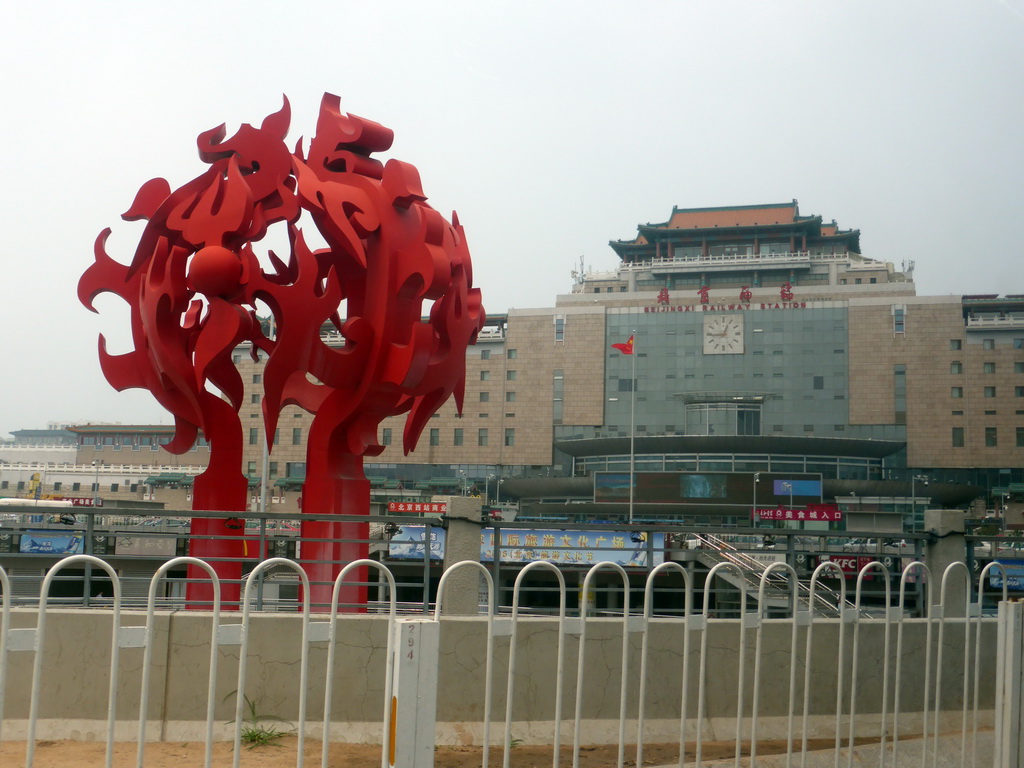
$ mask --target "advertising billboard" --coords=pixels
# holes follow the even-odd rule
[[[70,533],[59,533],[47,531],[27,531],[21,534],[19,552],[29,554],[80,554],[83,550],[83,534],[78,532]]]
[[[788,507],[804,507],[822,502],[822,482],[820,474],[764,472],[755,473],[748,472],[635,472],[633,501],[639,504],[691,504],[706,507],[715,505],[752,507],[755,502],[766,507],[774,507],[784,504]],[[594,501],[600,503],[623,503],[629,501],[630,493],[629,472],[597,472],[594,476]]]
[[[1006,587],[1008,591],[1024,591],[1024,560],[1006,559],[1001,558],[995,561],[1000,564],[1005,570]],[[989,580],[989,584],[992,588],[1001,589],[1003,585],[1004,573],[998,568],[993,567],[990,571]]]
[[[613,562],[625,568],[648,568],[649,553],[651,567],[664,562],[665,533],[654,533],[649,544],[647,537],[653,534],[618,531],[570,531],[551,529],[502,529],[499,536],[492,527],[481,531],[480,562],[494,562],[496,551],[500,550],[501,564],[525,563],[542,560],[564,565],[591,565],[601,562]],[[439,528],[425,529],[422,525],[402,525],[389,541],[388,556],[396,560],[424,560],[424,540],[429,536],[431,560],[443,560],[446,530]]]

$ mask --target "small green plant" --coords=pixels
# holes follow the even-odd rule
[[[523,739],[519,738],[511,738],[509,745],[509,749],[514,749],[519,746],[523,744]]]
[[[275,742],[285,734],[279,730],[276,725],[268,725],[264,723],[271,722],[277,724],[284,722],[282,718],[276,715],[264,714],[258,711],[256,702],[243,695],[245,715],[242,720],[241,733],[241,741],[249,750],[259,746],[280,746]],[[225,697],[225,701],[235,695],[234,690]],[[225,724],[234,724],[236,720],[231,720]]]

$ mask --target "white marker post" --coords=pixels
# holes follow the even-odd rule
[[[437,674],[439,662],[439,621],[401,618],[395,621],[395,638],[392,662],[393,671],[388,753],[386,768],[429,768],[433,766],[436,728]]]

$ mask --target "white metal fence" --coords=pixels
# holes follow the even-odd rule
[[[617,563],[598,563],[586,573],[581,589],[585,597],[601,575],[619,576],[623,594],[619,616],[568,615],[564,571],[544,560],[524,566],[515,581],[510,612],[496,609],[491,571],[476,562],[458,563],[442,575],[433,617],[396,619],[394,578],[385,566],[366,559],[349,564],[337,577],[330,613],[311,612],[308,577],[296,562],[278,557],[264,561],[246,578],[242,611],[221,611],[219,582],[209,565],[189,557],[170,560],[152,578],[144,625],[122,626],[121,580],[102,559],[79,554],[60,561],[43,580],[38,609],[20,609],[22,617],[35,617],[35,626],[12,627],[10,579],[0,567],[3,600],[0,624],[0,739],[4,738],[5,712],[16,698],[23,711],[25,693],[8,689],[9,671],[33,661],[24,737],[26,766],[33,766],[39,721],[50,704],[42,674],[69,661],[47,656],[49,587],[62,568],[86,565],[105,571],[113,587],[113,607],[77,611],[109,619],[110,635],[106,727],[106,765],[110,768],[116,735],[124,736],[126,716],[116,697],[126,689],[119,651],[136,647],[142,654],[135,733],[138,766],[144,766],[146,742],[161,737],[150,718],[158,587],[170,569],[193,565],[208,573],[214,593],[208,636],[209,655],[205,708],[206,766],[211,764],[217,704],[235,693],[232,736],[237,767],[247,688],[254,660],[248,647],[255,631],[253,604],[256,585],[270,569],[294,570],[304,588],[297,616],[302,632],[294,682],[297,765],[302,766],[306,734],[323,735],[322,765],[326,767],[333,723],[334,679],[339,627],[347,618],[337,612],[341,586],[360,569],[376,569],[391,588],[389,606],[383,664],[377,664],[382,768],[428,765],[437,739],[438,675],[443,655],[459,652],[440,643],[444,623],[467,619],[442,615],[443,597],[457,571],[475,570],[488,589],[483,628],[485,648],[482,678],[473,678],[484,703],[477,715],[484,768],[495,751],[508,768],[516,730],[550,745],[554,768],[560,764],[562,740],[572,737],[571,763],[577,766],[581,747],[596,737],[594,723],[616,720],[617,765],[624,765],[628,745],[635,745],[636,765],[643,766],[645,742],[678,742],[680,764],[704,765],[704,745],[710,738],[734,740],[736,766],[745,752],[756,765],[761,738],[784,738],[788,765],[807,765],[809,739],[829,736],[835,765],[853,765],[856,744],[864,764],[905,765],[901,754],[912,743],[915,766],[947,765],[953,743],[961,766],[1018,766],[1020,697],[1022,619],[1005,627],[984,612],[966,565],[956,562],[940,574],[931,574],[922,562],[911,563],[894,583],[884,565],[874,561],[859,573],[848,596],[847,581],[836,563],[821,563],[801,592],[794,568],[779,562],[765,569],[756,599],[744,587],[734,590],[740,618],[721,618],[714,590],[745,576],[733,562],[714,565],[698,589],[693,572],[678,562],[666,562],[649,571],[641,610],[630,611],[628,573]],[[543,668],[552,676],[555,695],[541,707],[523,701],[537,685],[522,662],[523,630],[520,597],[527,578],[548,572],[558,584],[558,615],[530,619],[556,634]],[[660,617],[654,607],[655,589],[667,582],[682,594],[683,612]],[[908,591],[922,581],[932,586],[926,618],[908,618]],[[619,677],[596,684],[587,675],[600,651],[603,665]],[[322,724],[307,721],[312,691],[323,689]],[[226,678],[220,666],[232,645],[238,660],[236,673]],[[831,619],[815,598],[820,591],[836,597]],[[788,608],[779,610],[779,576],[789,584]],[[326,648],[326,659],[311,664],[311,647]],[[992,562],[979,576],[982,585],[1000,565]],[[870,610],[864,601],[868,582],[875,582]],[[502,724],[500,739],[491,733],[492,720]],[[501,667],[508,667],[505,682],[495,682]],[[1004,578],[1001,612],[1009,606]],[[609,639],[618,634],[617,647],[609,654]],[[174,664],[173,652],[159,663]],[[765,597],[771,583],[776,597]]]

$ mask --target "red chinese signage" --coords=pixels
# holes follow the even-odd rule
[[[448,511],[446,502],[389,502],[386,510],[390,513],[415,513],[444,514]]]
[[[52,497],[53,500],[63,501],[67,501],[71,502],[72,506],[93,507],[103,506],[103,498],[81,497]]]
[[[809,505],[804,509],[774,508],[756,509],[756,515],[760,520],[770,520],[832,522],[842,520],[842,513],[835,505]]]

